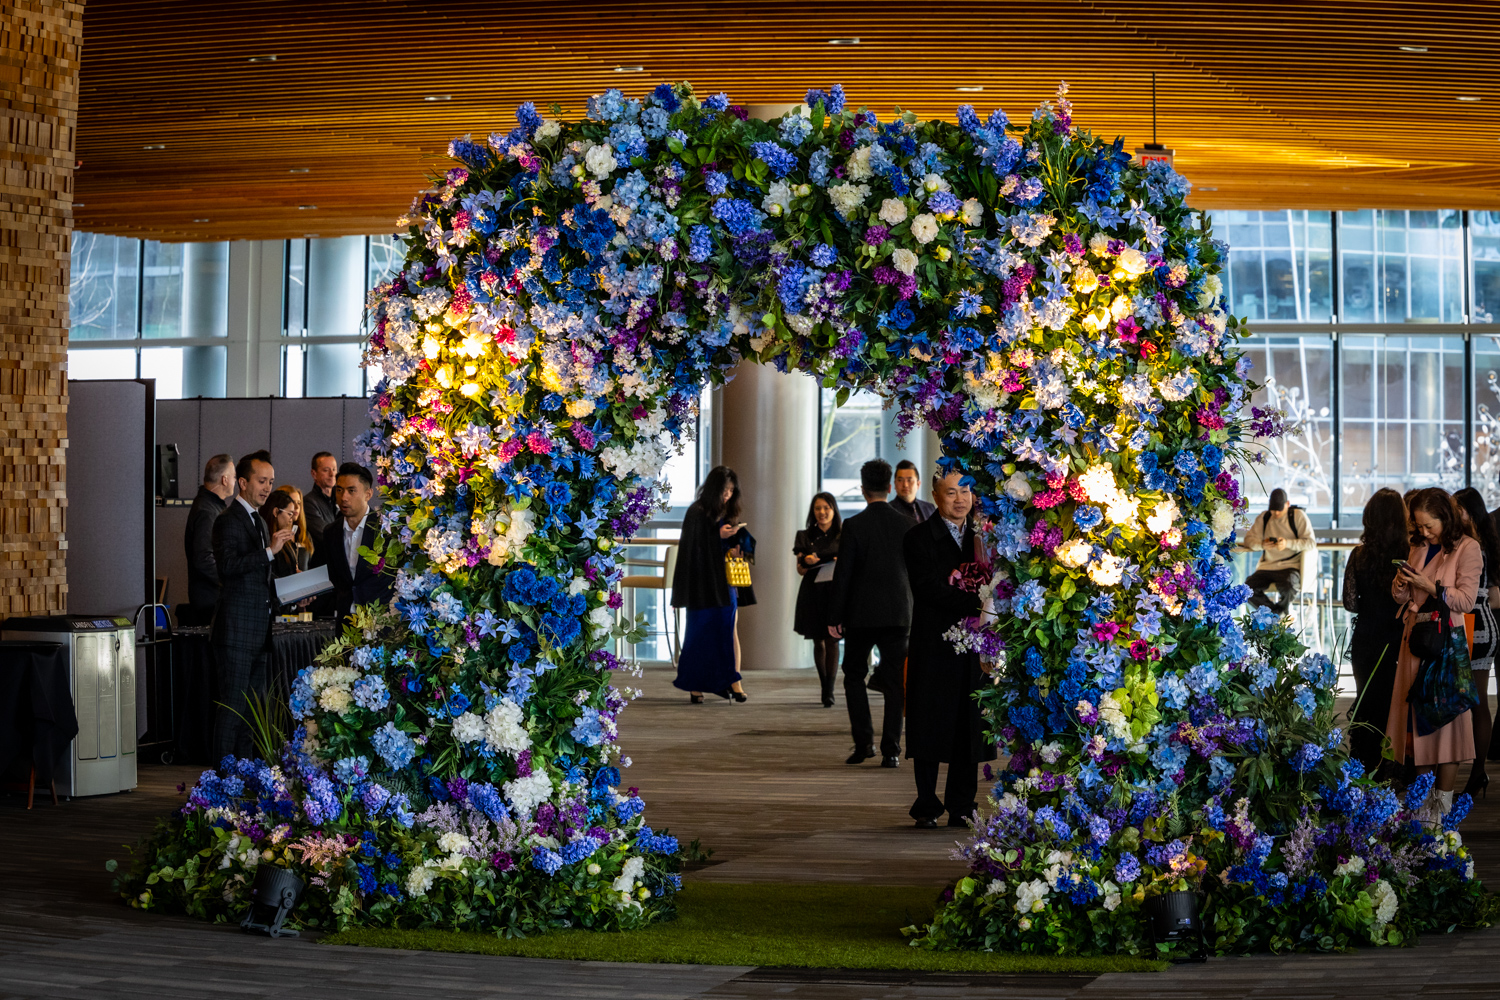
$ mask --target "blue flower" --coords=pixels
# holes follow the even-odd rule
[[[810,254],[810,261],[819,268],[828,268],[837,260],[837,249],[829,244],[818,243],[812,250]]]
[[[798,146],[806,139],[812,128],[811,121],[800,114],[794,113],[783,118],[779,128],[780,140],[791,146]]]
[[[1074,519],[1076,524],[1085,530],[1091,530],[1103,522],[1103,514],[1098,507],[1091,505],[1085,505],[1075,510]]]
[[[701,262],[706,260],[714,254],[714,247],[711,234],[712,230],[710,226],[701,224],[690,227],[689,234],[689,244],[687,259],[691,262]]]
[[[724,224],[726,228],[732,235],[739,236],[746,235],[759,229],[766,217],[748,201],[743,199],[727,198],[714,202],[711,212],[712,216]]]
[[[542,871],[549,876],[555,875],[564,864],[564,860],[560,854],[541,846],[534,846],[533,851],[532,863],[533,867]]]
[[[707,98],[703,102],[703,106],[709,110],[715,112],[723,112],[727,110],[730,105],[730,100],[727,94],[722,92]]]
[[[389,692],[383,678],[377,675],[370,675],[357,680],[352,687],[352,693],[355,703],[360,707],[372,712],[384,709],[389,704]]]
[[[1114,869],[1114,878],[1117,883],[1124,885],[1135,881],[1141,874],[1141,864],[1139,858],[1133,854],[1122,854]]]
[[[1294,701],[1302,711],[1305,718],[1311,719],[1316,711],[1317,707],[1317,700],[1315,692],[1308,685],[1300,684],[1294,688]]]
[[[406,767],[416,756],[416,747],[410,736],[396,727],[395,722],[387,721],[385,725],[372,734],[371,741],[377,751],[391,769],[398,771]]]

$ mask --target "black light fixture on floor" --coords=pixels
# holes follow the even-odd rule
[[[1146,898],[1144,907],[1148,921],[1150,937],[1154,944],[1173,944],[1196,945],[1194,951],[1186,958],[1177,961],[1204,962],[1208,957],[1199,910],[1199,894],[1192,891],[1173,891]]]
[[[298,902],[304,888],[304,882],[289,870],[270,864],[261,864],[257,868],[250,909],[240,924],[243,930],[267,933],[272,939],[284,936],[299,937],[298,930],[284,928],[283,924]]]

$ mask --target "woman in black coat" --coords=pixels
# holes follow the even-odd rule
[[[948,826],[963,826],[976,809],[978,763],[998,756],[973,695],[987,682],[977,653],[957,653],[943,634],[962,620],[981,614],[980,597],[953,584],[953,571],[976,560],[975,534],[969,523],[972,495],[956,473],[935,480],[932,487],[939,514],[915,526],[904,538],[904,553],[913,601],[906,683],[907,757],[913,759],[918,796],[910,811],[918,827],[933,828],[939,815],[948,812]],[[939,762],[950,765],[943,799],[935,795]]]
[[[686,627],[674,686],[689,692],[693,703],[702,703],[704,690],[742,703],[747,700],[739,673],[740,649],[736,628],[738,607],[755,604],[754,589],[729,587],[724,560],[729,554],[753,556],[754,541],[739,518],[741,497],[737,477],[733,470],[720,465],[709,473],[683,520],[672,587],[672,607],[686,609]]]
[[[1362,543],[1351,552],[1344,575],[1343,604],[1355,617],[1348,651],[1357,694],[1350,735],[1351,754],[1371,773],[1382,763],[1381,749],[1392,695],[1396,661],[1404,629],[1401,608],[1390,593],[1399,562],[1406,559],[1411,546],[1406,505],[1398,492],[1388,488],[1377,491],[1364,507]]]
[[[811,503],[805,529],[797,532],[793,549],[798,574],[802,577],[795,606],[794,631],[813,642],[814,663],[820,680],[823,707],[833,707],[834,701],[833,690],[838,671],[839,639],[829,635],[827,610],[832,588],[832,567],[837,559],[842,521],[836,500],[830,492],[818,492]]]

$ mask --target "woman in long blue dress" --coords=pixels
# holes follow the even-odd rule
[[[686,628],[674,686],[689,692],[693,703],[701,703],[705,691],[740,702],[747,701],[739,673],[740,652],[736,626],[738,608],[756,603],[752,587],[731,588],[726,575],[725,556],[731,554],[753,556],[754,541],[739,518],[742,498],[735,472],[721,465],[709,473],[684,518],[672,588],[672,607],[686,609]]]

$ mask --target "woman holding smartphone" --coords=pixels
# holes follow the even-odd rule
[[[840,640],[828,634],[828,605],[832,592],[832,568],[837,559],[842,521],[835,497],[830,492],[818,492],[812,500],[805,529],[796,533],[793,550],[797,572],[801,578],[794,614],[794,631],[813,642],[814,662],[820,681],[822,703],[825,708],[834,706],[834,684],[837,677]]]
[[[1356,702],[1350,735],[1351,753],[1372,774],[1382,762],[1381,750],[1404,628],[1401,605],[1392,598],[1392,585],[1399,565],[1405,562],[1411,548],[1406,506],[1400,494],[1388,487],[1375,492],[1363,510],[1363,533],[1359,544],[1349,556],[1344,576],[1343,599],[1344,608],[1355,615],[1348,651],[1356,687]]]
[[[1451,808],[1458,762],[1474,759],[1473,712],[1466,712],[1427,736],[1418,735],[1407,699],[1420,665],[1408,642],[1425,602],[1435,597],[1455,629],[1465,629],[1464,617],[1475,605],[1484,561],[1479,543],[1467,531],[1466,522],[1453,498],[1443,489],[1429,488],[1419,491],[1410,501],[1412,527],[1417,540],[1397,572],[1391,591],[1393,599],[1403,605],[1404,628],[1397,661],[1397,669],[1386,730],[1396,762],[1409,760],[1421,772],[1436,771],[1435,812],[1440,817]]]
[[[686,609],[686,627],[674,686],[689,692],[692,703],[702,703],[704,691],[739,702],[748,700],[741,681],[737,617],[738,608],[756,603],[752,587],[730,587],[725,566],[725,556],[753,556],[754,540],[740,519],[741,497],[737,474],[722,465],[710,471],[684,518],[672,588],[672,607]]]

